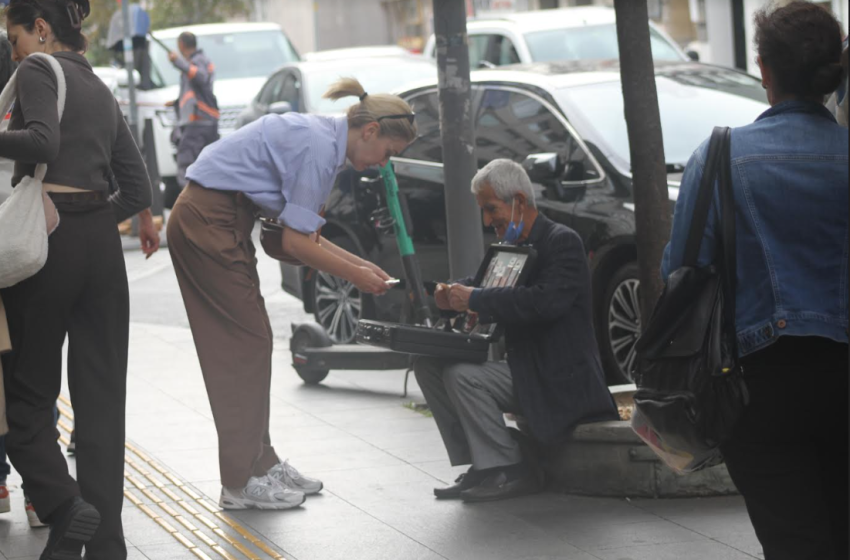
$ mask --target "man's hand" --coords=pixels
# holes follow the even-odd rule
[[[139,237],[142,251],[146,255],[146,259],[150,258],[159,248],[160,244],[160,236],[153,223],[152,215],[149,209],[139,213]]]
[[[474,289],[474,288],[458,284],[452,284],[449,289],[449,304],[451,309],[455,311],[462,312],[469,310],[469,300]]]
[[[176,53],[172,51],[171,50],[168,54],[168,57],[169,61],[173,63],[177,59],[179,55]]]
[[[449,299],[450,286],[444,283],[438,283],[434,293],[435,302],[438,308],[444,310],[451,310],[451,307]]]

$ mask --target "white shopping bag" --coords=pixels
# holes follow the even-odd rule
[[[48,251],[48,237],[58,225],[59,217],[54,205],[42,188],[47,168],[43,163],[37,165],[33,177],[24,177],[13,190],[12,194],[0,207],[0,288],[9,287],[37,273],[45,264]],[[61,120],[65,102],[66,88],[64,74],[58,62],[54,57],[40,53],[35,53],[29,56],[44,57],[50,64],[56,74],[58,87],[58,113]],[[6,116],[14,101],[16,86],[16,71],[0,95],[0,115]]]

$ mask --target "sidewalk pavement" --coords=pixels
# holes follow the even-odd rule
[[[290,560],[675,560],[740,560],[763,557],[740,497],[664,500],[592,498],[549,493],[496,503],[469,505],[454,501],[435,501],[431,488],[449,484],[464,468],[451,468],[433,420],[403,405],[424,400],[411,375],[409,398],[401,398],[404,372],[333,372],[321,386],[304,386],[292,368],[286,343],[278,340],[273,365],[271,439],[282,458],[289,458],[303,472],[323,479],[326,490],[297,509],[283,512],[234,512],[212,519],[246,527],[253,538]],[[143,452],[130,462],[136,470],[145,452],[154,468],[160,465],[173,475],[165,481],[186,481],[186,487],[167,487],[207,495],[198,504],[218,503],[219,492],[216,435],[190,332],[187,328],[132,323],[126,438]],[[146,559],[248,558],[221,549],[191,550],[165,529],[181,525],[156,522],[128,498],[123,511],[130,559]],[[0,560],[36,560],[47,537],[46,531],[28,529],[18,478],[13,473],[13,512],[0,515]],[[147,492],[128,483],[134,501],[154,506],[146,497],[166,491],[149,483]],[[137,474],[127,479],[136,484],[143,478]],[[275,557],[256,553],[255,558]]]

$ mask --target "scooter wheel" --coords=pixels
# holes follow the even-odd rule
[[[290,343],[293,362],[293,366],[301,379],[308,385],[315,385],[320,383],[329,375],[329,370],[310,366],[306,364],[306,359],[298,354],[309,348],[319,348],[332,346],[332,342],[322,327],[317,324],[305,323],[295,327]]]

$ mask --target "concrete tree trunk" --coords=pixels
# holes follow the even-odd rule
[[[478,206],[470,191],[471,181],[476,171],[472,115],[468,42],[466,27],[466,6],[464,0],[433,0],[439,84],[440,124],[443,151],[443,160],[450,274],[453,279],[474,275],[483,257],[483,235]]]
[[[647,0],[615,0],[621,76],[624,99],[624,108],[627,124],[632,172],[641,303],[641,329],[645,328],[652,310],[664,287],[660,274],[660,265],[664,248],[669,238],[671,221],[660,117],[649,34]]]

